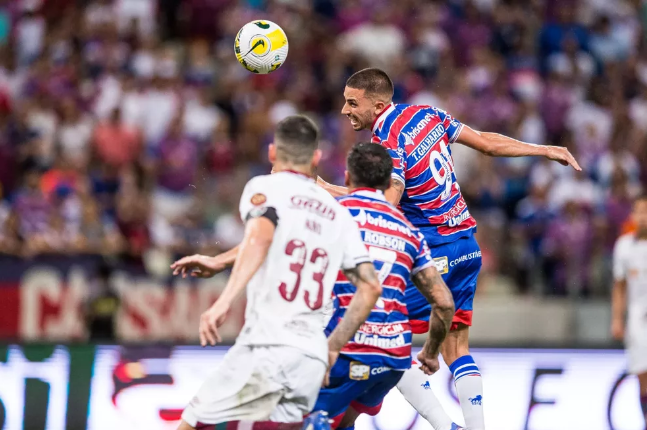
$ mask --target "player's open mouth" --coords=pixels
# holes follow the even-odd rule
[[[349,119],[351,123],[352,126],[355,127],[360,125],[359,121],[358,121],[355,119],[351,117],[349,117]]]

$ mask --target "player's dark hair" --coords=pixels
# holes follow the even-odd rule
[[[351,185],[354,187],[365,187],[378,189],[383,191],[390,187],[390,180],[393,167],[392,159],[385,148],[378,144],[367,142],[360,142],[353,147],[350,151],[347,158],[347,169],[349,173]]]
[[[292,115],[279,122],[274,133],[277,156],[281,161],[288,162],[295,164],[309,164],[315,151],[318,146],[318,139],[319,133],[318,128],[312,120],[302,115]]]
[[[394,88],[393,83],[387,73],[380,69],[376,68],[366,68],[355,73],[349,77],[345,85],[350,88],[364,90],[366,95],[371,98],[378,97],[385,99],[382,101],[389,101],[392,99],[394,92]]]

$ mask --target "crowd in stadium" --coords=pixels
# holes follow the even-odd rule
[[[355,133],[340,112],[345,79],[353,72],[368,66],[384,67],[395,81],[395,101],[438,106],[475,129],[500,132],[530,143],[567,145],[584,169],[582,173],[537,158],[493,159],[456,144],[453,150],[456,172],[471,211],[479,223],[478,235],[484,259],[483,293],[516,291],[535,294],[606,295],[610,287],[610,254],[615,238],[627,228],[632,199],[643,190],[647,175],[647,5],[639,0],[410,0],[388,1],[366,0],[3,0],[0,4],[0,252],[7,258],[31,258],[40,254],[107,254],[134,261],[171,261],[174,256],[197,252],[212,254],[236,245],[243,235],[237,204],[247,178],[270,171],[265,152],[275,124],[288,115],[304,111],[320,125],[325,158],[319,172],[328,182],[343,183],[345,155],[350,145],[371,135]],[[270,75],[253,75],[238,64],[233,53],[233,38],[242,25],[261,16],[283,26],[291,46],[286,64]]]

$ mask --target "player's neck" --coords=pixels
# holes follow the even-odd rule
[[[273,167],[273,173],[284,172],[291,172],[296,173],[312,178],[314,177],[314,172],[312,166],[308,165],[293,165],[295,164],[276,162]]]
[[[361,186],[357,186],[349,185],[348,188],[348,192],[351,193],[355,192],[356,191],[364,191],[376,192],[380,191],[374,188],[373,188]]]
[[[647,230],[637,230],[635,235],[636,239],[641,240],[647,240]]]

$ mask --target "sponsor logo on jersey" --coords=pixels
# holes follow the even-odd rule
[[[405,143],[408,139],[413,144],[413,140],[422,132],[433,117],[430,113],[427,113],[423,119],[414,127],[409,131],[405,132]]]
[[[433,258],[437,270],[441,275],[449,273],[448,272],[449,268],[448,261],[448,257],[446,256],[442,256],[444,257]]]
[[[371,375],[378,375],[380,374],[388,371],[392,369],[391,368],[384,366],[380,367],[379,367],[371,369]]]
[[[368,380],[370,375],[370,366],[360,362],[352,361],[349,367],[349,378],[352,380]]]
[[[366,244],[375,245],[382,247],[388,248],[404,252],[406,248],[406,242],[402,239],[397,238],[377,233],[370,231],[363,231],[363,240]]]
[[[267,199],[265,195],[261,193],[256,193],[251,197],[250,201],[252,205],[257,206],[261,205],[267,201]]]
[[[467,254],[463,255],[456,259],[451,261],[449,265],[452,267],[456,266],[462,262],[470,260],[476,258],[481,258],[482,254],[480,250]]]
[[[365,226],[367,223],[373,226],[383,228],[405,234],[408,236],[413,236],[412,232],[405,224],[398,222],[391,221],[386,219],[381,215],[374,217],[370,213],[365,211],[364,209],[360,209],[359,213],[354,217],[355,221],[361,226]]]
[[[420,386],[422,387],[426,390],[431,390],[431,386],[429,382],[430,381],[426,381]]]
[[[364,323],[358,330],[366,334],[374,334],[384,336],[390,336],[401,333],[405,331],[405,329],[403,325],[399,323],[385,325],[383,324],[378,324]]]
[[[331,207],[326,205],[318,200],[309,197],[296,195],[291,197],[291,202],[294,208],[305,210],[330,220],[335,220],[335,211]]]
[[[439,123],[432,129],[422,141],[415,149],[415,151],[411,153],[416,161],[420,160],[443,136],[445,134],[445,130],[442,124]]]
[[[469,398],[468,400],[470,401],[472,405],[482,405],[482,395],[478,395],[473,398]]]
[[[470,217],[470,213],[468,209],[461,214],[457,216],[451,218],[448,222],[449,227],[455,227],[459,225]]]
[[[461,196],[456,202],[454,206],[447,213],[443,215],[443,223],[445,223],[449,222],[452,218],[457,217],[460,215],[463,210],[467,207],[465,202]]]
[[[401,346],[405,346],[406,343],[403,334],[399,334],[396,338],[384,338],[377,335],[369,335],[362,333],[357,332],[352,340],[357,344],[373,346],[386,349],[399,347]]]

